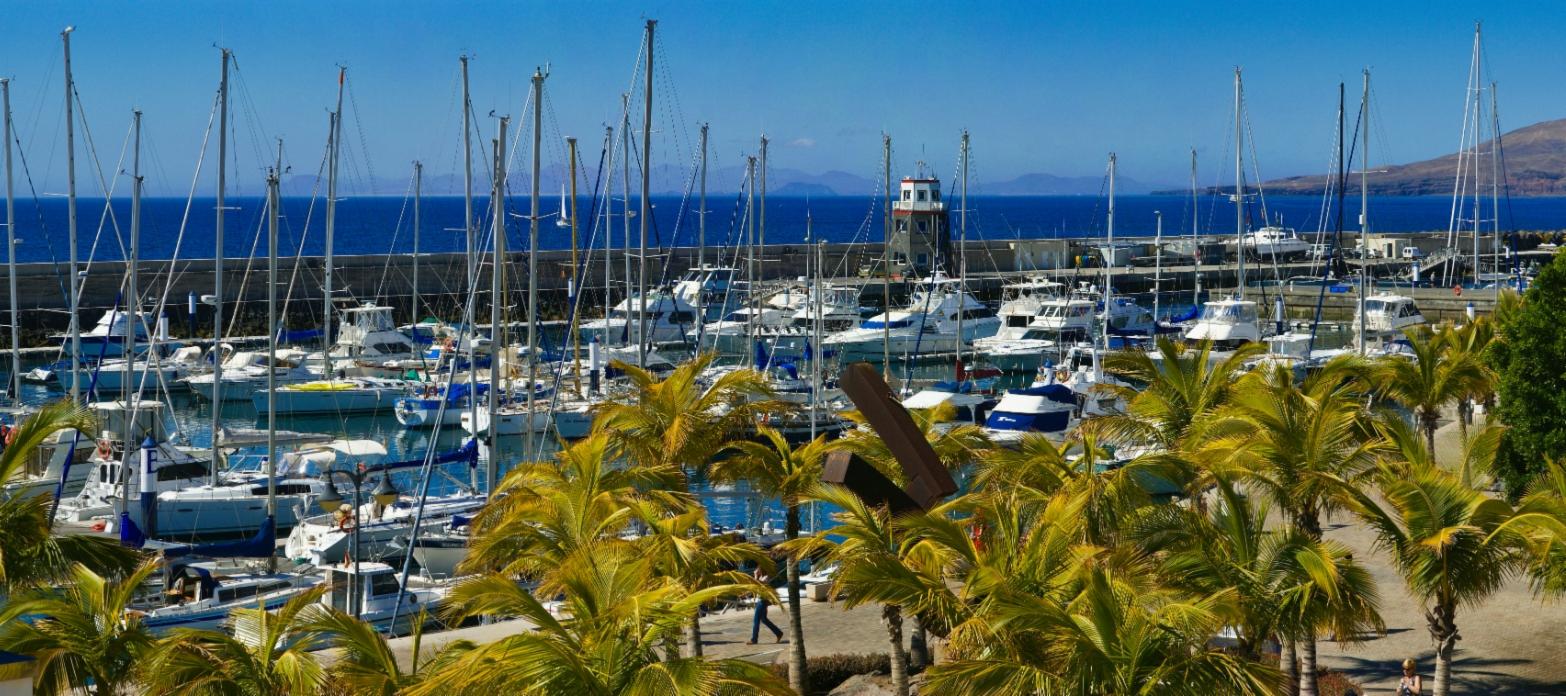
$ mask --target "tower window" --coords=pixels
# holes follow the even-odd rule
[[[917,197],[918,201],[925,201],[927,198],[926,191],[921,189],[917,193]]]
[[[911,200],[911,196],[912,192],[908,189],[902,190],[902,198],[905,202]]]
[[[938,189],[931,190],[931,200],[936,202],[940,201],[940,193]]]

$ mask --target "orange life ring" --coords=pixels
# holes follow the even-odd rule
[[[455,348],[455,342],[453,338],[448,336],[444,340],[443,345],[445,349],[449,350]]]
[[[351,531],[356,522],[355,521],[355,515],[351,514],[345,514],[339,521],[338,526],[340,531]]]
[[[112,443],[106,439],[100,439],[97,443],[97,453],[100,459],[104,459],[107,460],[112,458]]]
[[[1462,296],[1462,288],[1460,284],[1458,285],[1454,285],[1452,289],[1454,296]]]

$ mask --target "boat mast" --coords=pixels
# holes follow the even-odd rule
[[[281,139],[279,142],[279,158],[268,179],[268,237],[267,302],[268,324],[267,399],[267,491],[266,512],[268,524],[275,525],[276,513],[276,463],[277,459],[276,424],[276,380],[278,336],[277,291],[278,233],[280,210]],[[275,553],[268,561],[268,572],[276,572]]]
[[[1368,257],[1369,241],[1368,198],[1369,138],[1369,89],[1370,73],[1366,68],[1363,73],[1361,128],[1362,134],[1360,235],[1361,239],[1362,261],[1358,297],[1358,326],[1357,351],[1362,357],[1366,352],[1366,304],[1367,282],[1371,268]]]
[[[884,223],[883,276],[882,288],[883,292],[883,378],[889,385],[892,379],[890,355],[890,316],[892,309],[890,291],[890,285],[892,254],[892,237],[893,195],[890,188],[891,176],[891,137],[883,132],[883,184],[885,188],[885,196],[883,210]]]
[[[464,213],[465,257],[469,292],[477,294],[479,286],[476,230],[473,220],[473,193],[471,103],[469,87],[469,55],[459,55],[462,81],[462,112],[464,159]],[[478,412],[476,352],[477,342],[473,328],[469,327],[467,333],[467,368],[469,392],[469,418],[477,434]],[[477,474],[474,470],[470,482],[473,488],[477,489]],[[471,317],[467,320],[476,323],[476,318]]]
[[[533,129],[530,198],[528,272],[528,324],[527,331],[528,365],[527,404],[528,425],[532,425],[536,405],[537,367],[538,363],[537,346],[538,303],[537,268],[539,226],[541,150],[541,103],[545,75],[536,67],[532,80]],[[534,453],[533,440],[533,431],[531,427],[523,429],[526,435],[524,450],[525,461],[532,461]]]
[[[209,468],[211,485],[217,485],[219,467],[222,461],[219,443],[222,430],[222,363],[224,358],[222,348],[223,320],[224,239],[228,106],[228,77],[231,52],[228,48],[221,48],[221,73],[219,97],[220,104],[215,233],[214,240],[214,264],[213,341],[211,352],[213,365],[212,380],[211,464]],[[132,296],[133,315],[139,319],[140,311],[138,299]]]
[[[965,253],[967,233],[967,221],[970,139],[969,133],[965,128],[961,137],[961,180],[959,222],[958,272],[959,282],[957,325],[957,335],[955,347],[955,357],[956,379],[961,380],[963,376],[963,345],[965,341],[964,322],[966,291],[966,264]]]
[[[632,322],[630,311],[635,305],[633,298],[631,248],[631,219],[633,215],[630,209],[630,168],[631,144],[629,120],[629,93],[622,93],[622,122],[620,131],[622,144],[622,216],[623,238],[622,252],[626,313],[624,324],[625,345],[630,345]]]
[[[1190,173],[1192,202],[1191,226],[1193,257],[1193,271],[1194,277],[1192,303],[1194,308],[1200,307],[1200,302],[1202,280],[1201,267],[1202,253],[1199,234],[1199,201],[1197,185],[1197,152],[1194,147],[1190,149],[1191,159]]]
[[[1491,81],[1490,85],[1491,97],[1491,120],[1492,132],[1491,149],[1492,173],[1492,209],[1493,233],[1491,256],[1494,276],[1498,281],[1501,276],[1501,266],[1500,255],[1501,237],[1499,203],[1499,187],[1500,173],[1499,166],[1500,138],[1496,82]]]
[[[613,267],[612,260],[613,239],[612,230],[612,189],[614,162],[613,139],[614,131],[612,127],[606,125],[603,149],[607,154],[608,162],[601,164],[601,173],[604,177],[605,195],[602,211],[602,219],[604,234],[604,269],[605,291],[603,308],[605,315],[602,332],[602,347],[607,348],[610,344],[610,329],[613,305],[612,298],[613,279],[612,274]],[[594,365],[591,369],[596,370],[598,366]]]
[[[1116,154],[1111,151],[1108,162],[1109,173],[1108,196],[1107,229],[1108,256],[1104,272],[1104,310],[1102,330],[1103,349],[1106,355],[1110,346],[1110,335],[1113,301],[1113,279],[1114,261],[1116,254],[1114,246],[1116,169],[1117,160]],[[1101,357],[1094,360],[1095,372],[1101,371]]]
[[[6,193],[7,258],[10,311],[11,364],[9,389],[12,400],[20,398],[21,381],[19,335],[18,286],[16,268],[15,212],[12,161],[12,115],[10,104],[9,78],[0,78],[0,100],[3,100],[4,120]]]
[[[1244,300],[1245,290],[1245,263],[1244,224],[1244,202],[1245,196],[1243,180],[1243,139],[1241,109],[1242,105],[1242,92],[1241,69],[1236,66],[1234,82],[1235,134],[1235,197],[1237,256],[1237,299]]]
[[[335,316],[333,296],[333,256],[337,197],[336,193],[342,117],[342,105],[346,67],[339,67],[339,88],[337,94],[336,108],[331,117],[331,134],[329,138],[328,173],[328,189],[326,205],[325,242],[323,280],[324,284],[323,345],[324,377],[328,380],[333,379],[332,356],[332,327]]]
[[[1152,333],[1156,335],[1160,306],[1162,258],[1162,212],[1155,209],[1155,271],[1153,297],[1153,313],[1154,326]]]
[[[1479,155],[1480,121],[1482,94],[1483,89],[1480,80],[1482,65],[1481,23],[1476,22],[1473,52],[1473,64],[1469,95],[1472,101],[1473,141],[1473,153],[1470,159],[1473,169],[1474,196],[1473,201],[1473,279],[1475,289],[1481,287],[1480,264],[1480,230],[1482,225],[1480,208],[1481,200],[1481,188],[1478,180],[1479,166],[1478,159]]]
[[[123,488],[122,497],[125,510],[129,512],[131,496],[131,478],[129,472],[134,454],[138,449],[140,442],[135,439],[128,424],[137,422],[131,403],[132,392],[130,385],[133,380],[135,323],[126,320],[125,350],[122,375],[121,416],[127,425],[121,436],[124,440],[122,463]],[[140,156],[141,112],[137,109],[133,113],[134,145],[133,154],[130,247],[127,286],[127,305],[139,310],[138,291],[138,273],[142,179],[139,166]],[[219,433],[214,431],[213,436],[215,449]],[[144,529],[153,521],[143,520]],[[149,361],[144,369],[151,369],[153,364]],[[218,463],[214,457],[213,468]],[[144,491],[147,483],[142,482]],[[148,472],[142,471],[144,477]]]
[[[705,220],[707,212],[706,204],[708,161],[708,139],[709,123],[703,123],[700,129],[700,183],[698,211],[697,279],[700,284],[697,294],[696,311],[698,327],[705,327],[706,319],[704,302],[707,289],[707,277],[705,267]],[[697,349],[700,353],[700,333],[698,333]]]
[[[640,237],[638,290],[640,307],[639,316],[638,367],[645,368],[647,351],[649,344],[647,333],[648,326],[647,307],[647,244],[649,220],[651,212],[650,197],[650,142],[652,122],[654,51],[654,33],[657,21],[649,19],[646,23],[645,85],[643,119],[641,170]]]
[[[501,116],[499,125],[498,136],[492,143],[492,164],[493,168],[492,203],[493,250],[490,357],[490,377],[488,391],[488,434],[490,446],[486,472],[486,490],[493,493],[497,481],[499,451],[498,423],[499,393],[502,389],[501,364],[505,352],[506,334],[502,319],[502,307],[505,302],[505,269],[506,247],[504,192],[506,173],[505,142],[509,116]]]
[[[80,405],[81,342],[79,313],[81,281],[79,277],[78,256],[76,189],[73,104],[75,91],[72,71],[69,36],[74,30],[74,26],[68,26],[61,33],[64,51],[65,104],[65,118],[67,153],[68,215],[70,290],[70,326],[71,364],[70,395],[72,402]]]
[[[758,162],[759,188],[758,229],[757,244],[758,270],[765,264],[766,216],[767,170],[768,138],[763,134],[760,138],[760,150]],[[752,279],[752,287],[759,287],[761,278],[758,276]],[[759,296],[754,298],[756,306],[759,310],[761,300]]]
[[[417,335],[417,325],[419,321],[419,307],[420,295],[419,272],[421,205],[422,165],[421,161],[414,161],[413,246],[412,271],[411,285],[412,283],[411,322],[414,326],[414,334]]]
[[[570,185],[571,274],[570,279],[571,291],[569,295],[571,323],[569,328],[572,344],[573,383],[577,395],[581,395],[580,347],[578,298],[582,290],[583,280],[578,258],[577,163],[577,138],[567,137]]]
[[[752,367],[758,370],[762,367],[756,359],[755,342],[755,316],[758,307],[756,281],[756,256],[755,245],[756,237],[754,204],[755,200],[756,156],[747,156],[747,191],[746,212],[747,282],[746,303],[749,310],[746,316],[747,351],[750,355]]]
[[[807,275],[811,282],[806,299],[811,309],[811,337],[807,345],[811,345],[809,365],[810,372],[809,423],[811,441],[815,440],[818,434],[818,401],[820,389],[819,349],[819,337],[816,330],[820,319],[821,273],[819,260],[812,266],[812,257],[816,256],[819,248],[813,236],[813,223],[812,216],[807,203],[806,228],[806,251]]]

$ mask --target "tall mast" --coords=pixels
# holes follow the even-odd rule
[[[638,366],[645,368],[647,350],[649,343],[647,333],[648,326],[647,307],[647,243],[650,212],[650,145],[652,118],[654,64],[654,32],[658,20],[647,20],[646,25],[645,85],[642,136],[640,226],[640,244],[638,288],[639,296],[639,321],[640,327],[638,351]]]
[[[957,322],[957,338],[955,346],[955,364],[958,380],[962,379],[963,365],[963,345],[965,341],[964,322],[966,291],[966,273],[965,250],[966,246],[969,168],[970,135],[966,128],[961,135],[961,187],[959,219],[960,223],[960,237],[958,251],[958,270],[959,284]]]
[[[537,269],[540,198],[541,142],[541,105],[544,76],[540,69],[536,69],[532,79],[533,130],[530,198],[528,272],[528,321],[527,332],[528,354],[527,415],[531,426],[536,404],[537,367],[538,363],[537,346],[538,302]],[[533,461],[533,430],[525,428],[526,438],[524,450],[527,461]]]
[[[323,353],[324,375],[328,380],[332,379],[333,373],[331,356],[333,324],[335,317],[333,278],[335,225],[337,198],[336,194],[342,118],[342,106],[346,67],[339,67],[339,86],[335,108],[331,118],[331,134],[329,138],[328,173],[328,189],[326,205],[324,267]]]
[[[572,361],[574,386],[577,394],[581,396],[580,363],[580,346],[578,300],[583,284],[583,275],[579,266],[578,252],[577,169],[577,139],[569,136],[566,140],[568,148],[570,188],[571,272],[570,310],[571,324],[569,328],[573,351]]]
[[[1499,166],[1500,138],[1496,82],[1491,81],[1490,85],[1491,95],[1491,129],[1492,198],[1493,239],[1491,253],[1494,277],[1499,278],[1501,273],[1501,264],[1499,255],[1501,235],[1499,205],[1499,187],[1500,173]]]
[[[755,337],[755,323],[757,308],[757,293],[756,282],[757,266],[755,245],[756,239],[755,210],[756,157],[750,155],[747,159],[746,189],[747,194],[745,220],[746,224],[747,270],[746,277],[747,284],[746,301],[748,309],[746,321],[747,352],[751,355],[751,366],[760,370],[761,366],[756,360],[754,347]]]
[[[1160,309],[1161,280],[1162,264],[1162,212],[1155,210],[1155,269],[1153,299],[1153,310],[1154,328],[1153,332],[1155,335]]]
[[[464,177],[464,211],[467,270],[470,284],[477,286],[476,262],[476,230],[473,223],[473,182],[471,137],[472,129],[470,121],[471,115],[471,102],[469,88],[469,56],[463,55],[458,57],[461,66],[463,113]]]
[[[414,161],[413,247],[412,272],[412,279],[411,323],[416,327],[419,321],[419,310],[420,294],[419,271],[421,216],[422,165],[421,161]]]
[[[490,377],[488,391],[488,434],[490,446],[486,472],[486,491],[493,492],[497,483],[499,447],[497,412],[502,384],[501,363],[505,353],[506,333],[501,309],[505,303],[505,277],[506,242],[504,197],[506,172],[505,142],[509,117],[503,116],[500,120],[498,136],[492,143],[493,186],[492,193],[493,250],[490,359]]]
[[[70,44],[69,37],[74,30],[74,26],[68,26],[61,33],[64,51],[65,109],[67,157],[69,256],[70,286],[69,290],[70,314],[71,378],[70,396],[72,401],[80,405],[81,348],[79,311],[80,307],[80,282],[78,266],[78,255],[76,191],[73,106],[75,89],[71,66]]]
[[[1110,152],[1108,161],[1109,171],[1107,227],[1108,261],[1105,265],[1104,276],[1104,313],[1102,329],[1103,350],[1107,353],[1110,343],[1110,324],[1113,302],[1113,289],[1112,285],[1115,253],[1114,247],[1116,174],[1116,153]],[[1100,359],[1094,359],[1095,373],[1099,370]]]
[[[757,252],[760,263],[765,264],[766,218],[767,170],[768,138],[763,134],[760,139],[760,148],[758,164],[759,184],[759,194]],[[761,280],[758,276],[753,281],[753,285]],[[758,306],[760,300],[757,298]]]
[[[819,319],[821,294],[822,290],[820,278],[821,272],[819,261],[812,267],[811,259],[817,255],[817,246],[813,234],[813,222],[810,210],[807,203],[806,224],[806,249],[807,277],[810,282],[806,298],[810,311],[811,320],[810,324],[811,336],[807,345],[811,346],[809,364],[811,389],[809,399],[810,439],[814,441],[818,433],[818,399],[820,390],[819,341],[815,328]]]
[[[276,365],[279,324],[277,310],[278,233],[280,210],[280,187],[281,156],[268,178],[268,251],[267,286],[268,342],[267,397],[267,494],[266,511],[268,522],[275,525],[276,513],[276,463],[277,459],[276,424]],[[276,560],[275,555],[268,559],[268,572],[275,572]]]
[[[1368,99],[1370,74],[1366,68],[1363,73],[1361,127],[1362,134],[1361,177],[1361,199],[1360,222],[1361,249],[1365,251],[1369,250],[1368,189],[1369,151],[1369,120],[1370,112]],[[1357,352],[1363,356],[1366,351],[1366,298],[1368,277],[1371,267],[1368,261],[1368,254],[1363,252],[1358,295],[1358,325]]]
[[[1235,198],[1237,255],[1237,298],[1243,301],[1245,294],[1245,257],[1246,253],[1244,241],[1244,206],[1245,194],[1243,180],[1243,138],[1241,110],[1242,106],[1242,85],[1240,68],[1236,66],[1234,82],[1235,136]]]
[[[1193,258],[1193,273],[1194,277],[1192,303],[1194,307],[1200,307],[1200,301],[1202,280],[1201,267],[1202,253],[1200,241],[1198,220],[1199,216],[1199,201],[1197,185],[1197,152],[1194,147],[1190,149],[1191,158],[1190,177],[1192,202],[1191,227]]]
[[[133,154],[130,247],[127,286],[127,306],[138,307],[138,289],[137,264],[139,257],[141,178],[139,169],[141,112],[133,110],[134,149]],[[122,378],[121,402],[122,416],[127,424],[136,422],[134,410],[131,405],[131,389],[134,348],[134,325],[140,320],[138,315],[135,321],[124,321],[127,328],[123,346],[125,350]],[[122,492],[123,510],[129,513],[131,496],[131,478],[129,470],[140,443],[134,436],[131,428],[127,427],[121,436],[124,440],[122,463]],[[156,521],[143,519],[143,529],[149,529]],[[148,490],[148,481],[141,481],[142,490]],[[215,449],[218,435],[214,430],[213,437]],[[151,369],[150,361],[145,369]],[[150,472],[142,471],[142,477]],[[218,462],[214,458],[213,467]]]
[[[614,305],[612,298],[613,276],[612,251],[613,247],[612,220],[612,204],[613,160],[614,156],[613,145],[614,128],[606,125],[603,149],[607,155],[608,161],[601,164],[601,173],[604,178],[605,196],[602,211],[602,219],[604,234],[604,274],[605,288],[603,309],[605,313],[601,342],[603,348],[608,348],[610,340],[611,311]],[[596,365],[591,368],[597,369]]]
[[[1470,97],[1472,101],[1473,143],[1473,153],[1470,159],[1473,169],[1474,196],[1473,201],[1473,279],[1475,288],[1481,287],[1480,268],[1480,259],[1481,197],[1481,187],[1478,180],[1479,168],[1480,113],[1483,88],[1479,80],[1482,68],[1482,57],[1481,24],[1476,21],[1473,54],[1473,64]]]
[[[892,255],[892,218],[893,214],[892,205],[893,195],[890,189],[891,177],[891,137],[883,132],[883,184],[885,188],[885,196],[883,210],[884,223],[883,274],[883,379],[890,384],[891,378],[890,341],[890,314],[892,310],[890,291],[890,283]]]
[[[222,430],[222,347],[223,321],[224,239],[228,106],[228,76],[231,51],[223,47],[221,54],[220,104],[215,233],[214,240],[214,308],[212,356],[212,403],[210,484],[216,485],[221,461],[219,443]],[[139,320],[140,314],[139,302],[132,296],[133,308],[132,316]]]
[[[3,100],[4,120],[6,193],[7,258],[10,312],[11,364],[9,389],[12,399],[20,398],[21,381],[19,337],[18,287],[16,269],[15,213],[12,162],[12,115],[10,104],[9,78],[0,78],[0,100]]]
[[[622,122],[621,126],[622,156],[622,216],[623,238],[622,254],[623,266],[623,280],[625,287],[625,304],[628,313],[634,305],[632,289],[633,280],[631,256],[632,243],[631,234],[631,220],[633,215],[630,209],[630,190],[631,144],[629,120],[629,93],[622,93]],[[632,334],[632,320],[628,314],[625,319],[625,333],[626,345],[629,345]]]
[[[698,278],[701,283],[697,296],[696,311],[698,326],[704,326],[706,322],[704,302],[706,293],[705,258],[705,220],[707,212],[706,203],[708,160],[708,139],[709,123],[703,123],[700,129],[700,171],[698,215]],[[701,347],[698,339],[698,353]]]

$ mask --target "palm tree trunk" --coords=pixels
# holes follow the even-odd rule
[[[1281,641],[1280,660],[1280,667],[1285,679],[1287,696],[1297,696],[1299,688],[1299,666],[1297,661],[1296,642],[1293,638],[1286,637]]]
[[[1425,432],[1427,448],[1433,463],[1436,459],[1435,435],[1439,425],[1438,415],[1434,413],[1428,413],[1422,417],[1422,425]]]
[[[804,695],[809,694],[807,659],[802,622],[802,603],[798,559],[790,558],[787,563],[786,572],[788,600],[790,604],[787,615],[789,640],[788,675],[790,686],[799,694]],[[800,532],[801,525],[799,504],[793,503],[787,506],[785,536],[791,540],[796,539]]]
[[[1457,418],[1460,430],[1461,440],[1464,445],[1468,442],[1469,428],[1472,410],[1469,401],[1465,398],[1458,402],[1458,408]]]
[[[1317,646],[1313,632],[1301,640],[1299,646],[1300,667],[1299,696],[1317,696],[1318,692],[1317,657]]]
[[[703,641],[700,623],[701,609],[698,608],[687,625],[685,638],[686,648],[686,657],[702,657],[703,653],[702,645]]]
[[[889,644],[889,657],[893,696],[907,696],[909,692],[909,680],[907,658],[903,645],[902,616],[899,605],[885,604],[882,610],[883,622],[887,628]]]
[[[1438,601],[1437,606],[1427,613],[1427,622],[1432,636],[1436,643],[1436,657],[1433,696],[1449,696],[1450,692],[1451,663],[1456,643],[1460,638],[1455,623],[1455,603]]]
[[[928,645],[927,632],[916,616],[912,618],[913,624],[910,634],[909,667],[911,671],[916,672],[922,671],[931,664],[931,656]]]

